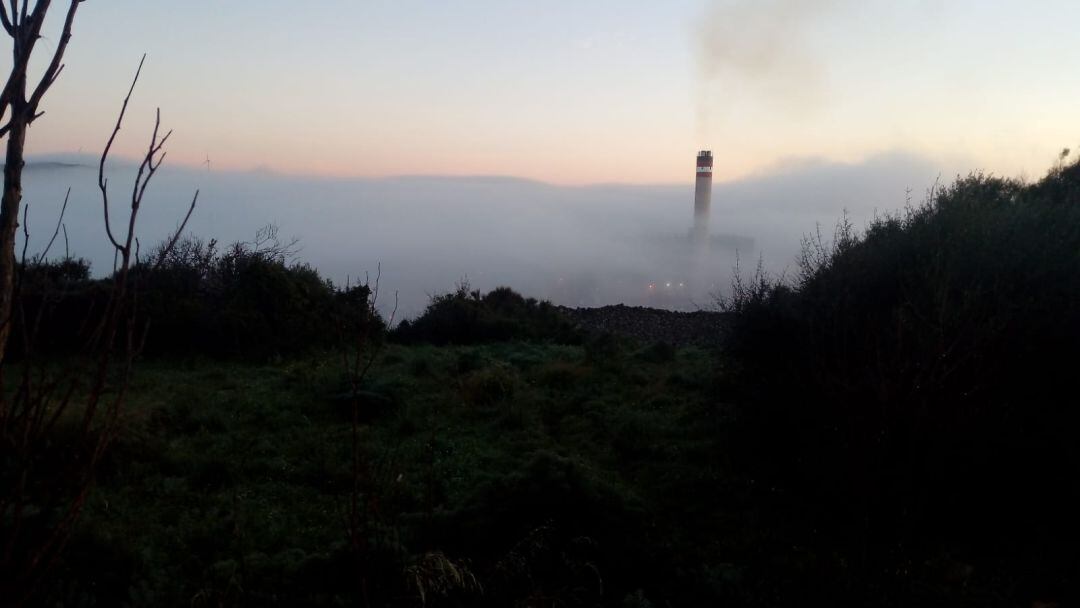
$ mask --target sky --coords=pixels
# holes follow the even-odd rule
[[[671,0],[660,2],[338,0],[184,0],[87,0],[79,11],[63,75],[41,104],[46,114],[32,128],[27,145],[32,154],[101,150],[142,53],[149,55],[117,151],[132,157],[141,152],[159,105],[166,126],[175,128],[168,162],[195,167],[209,159],[214,169],[269,170],[283,174],[346,177],[503,175],[564,185],[686,183],[697,148],[714,149],[718,182],[748,178],[807,160],[854,163],[886,153],[911,153],[940,165],[1038,178],[1062,148],[1080,145],[1080,40],[1072,29],[1080,20],[1080,4],[1072,1],[911,0],[906,2],[838,0]],[[61,9],[57,8],[38,50],[38,71],[57,38]]]

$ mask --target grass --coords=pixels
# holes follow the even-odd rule
[[[601,572],[605,604],[638,594],[667,596],[683,574],[654,575],[655,589],[642,589],[610,554],[631,547],[632,559],[644,559],[658,546],[672,548],[695,570],[710,550],[690,533],[715,517],[706,504],[689,496],[715,494],[708,486],[724,476],[716,464],[714,430],[702,425],[714,363],[711,354],[700,350],[628,349],[606,363],[591,361],[582,347],[518,342],[466,347],[390,346],[369,375],[363,393],[365,463],[378,504],[378,530],[401,565],[402,580],[434,553],[470,566],[487,601],[518,600],[538,593],[571,596],[581,590],[563,581],[505,588],[507,557],[541,530],[555,530],[566,539],[544,541],[548,545],[582,540],[608,545],[578,560]],[[52,590],[53,599],[110,605],[329,604],[348,601],[353,590],[346,575],[335,581],[334,570],[347,569],[344,517],[350,482],[350,404],[337,357],[328,355],[266,365],[197,361],[143,363],[131,388],[126,428],[100,473],[98,486]],[[583,568],[564,564],[551,580],[578,579]],[[620,529],[604,529],[609,516]],[[623,532],[648,538],[618,539]]]

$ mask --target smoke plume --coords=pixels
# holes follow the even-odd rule
[[[824,92],[825,69],[816,56],[807,31],[815,20],[840,4],[845,0],[719,0],[712,3],[701,20],[697,33],[697,53],[700,75],[699,128],[707,132],[711,109],[717,105],[743,101],[768,104],[772,109],[792,113],[800,113],[819,105]]]

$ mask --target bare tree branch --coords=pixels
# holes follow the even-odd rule
[[[113,234],[109,218],[109,204],[107,188],[108,181],[104,176],[105,163],[121,127],[129,102],[139,78],[146,58],[145,53],[141,59],[133,81],[125,98],[115,126],[102,154],[99,165],[99,188],[102,194],[105,225],[108,238],[114,247],[118,250],[122,250],[122,247]]]
[[[10,36],[14,37],[15,31],[14,25],[8,15],[7,8],[0,2],[0,22],[2,22],[3,28]]]
[[[57,220],[57,224],[53,235],[45,248],[38,257],[38,261],[45,260],[63,225],[63,220],[69,200],[71,192],[71,187],[69,187],[65,196],[61,211]],[[66,228],[65,230],[65,241],[66,239]]]
[[[162,248],[159,254],[158,259],[153,268],[158,269],[175,246],[181,235],[185,229],[188,222],[196,206],[200,191],[197,189],[185,216],[167,244],[166,247]]]

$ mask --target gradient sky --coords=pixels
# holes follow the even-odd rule
[[[909,2],[834,0],[781,0],[628,2],[339,0],[184,0],[88,0],[80,9],[63,76],[42,104],[47,113],[31,130],[28,146],[33,153],[100,151],[141,54],[149,56],[118,151],[135,157],[149,136],[154,106],[161,106],[166,125],[176,129],[169,151],[171,162],[197,165],[209,156],[215,168],[265,168],[287,173],[350,176],[418,174],[512,175],[566,184],[686,182],[696,148],[715,149],[718,179],[733,179],[803,157],[854,161],[882,151],[909,151],[942,163],[1036,178],[1051,164],[1060,148],[1080,145],[1080,39],[1075,34],[1080,4],[1074,1],[913,0]],[[38,54],[56,44],[59,9]]]

